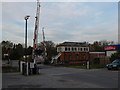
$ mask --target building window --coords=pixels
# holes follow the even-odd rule
[[[62,51],[61,50],[60,46],[58,49],[58,52]]]
[[[72,51],[74,51],[74,48],[72,48]]]
[[[69,56],[69,60],[72,60],[72,56],[70,54]]]
[[[65,51],[70,51],[70,47],[65,47]]]
[[[65,51],[67,51],[67,47],[65,47]]]
[[[88,51],[88,48],[84,48],[84,51]]]
[[[83,51],[83,48],[80,48],[80,51]]]
[[[79,54],[76,54],[76,60],[79,60]]]
[[[86,51],[86,48],[84,48],[84,51]]]
[[[68,51],[70,51],[70,47],[69,46]]]
[[[74,47],[74,51],[77,51],[76,47],[75,49]]]
[[[72,46],[71,51],[77,51],[77,48],[73,47]]]
[[[88,48],[86,48],[86,51],[88,51]]]

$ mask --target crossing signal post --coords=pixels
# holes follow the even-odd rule
[[[34,63],[33,74],[39,74],[40,72],[40,68],[38,64],[38,62],[42,62],[41,58],[39,57],[41,57],[43,52],[45,51],[39,48],[35,48],[37,49],[34,49]]]
[[[35,49],[34,52],[35,55],[42,55],[43,51],[44,50],[39,49]]]
[[[38,37],[39,23],[39,18],[40,14],[39,16],[40,12],[40,4],[39,0],[37,0],[37,8],[36,15],[35,20],[36,18],[35,23],[34,36],[33,41],[33,45],[32,58],[32,62],[30,62],[30,65],[28,65],[28,62],[26,58],[26,52],[25,54],[25,58],[26,60],[25,65],[23,65],[23,69],[25,66],[25,70],[24,69],[22,70],[21,68],[21,73],[23,71],[26,71],[22,73],[28,75],[29,75],[29,71],[28,73],[29,69],[28,71],[29,67],[28,66],[30,66],[31,69],[34,69],[30,71],[35,71],[34,72],[36,74],[37,69],[36,71],[37,65],[35,62],[35,60],[39,55],[40,57],[43,51],[41,49],[37,49],[38,47]],[[30,16],[26,16],[25,18],[26,24],[26,26],[25,31],[26,29],[25,38],[25,51],[27,47],[27,20],[28,20]],[[24,64],[22,63],[21,61],[21,64]],[[34,73],[32,72],[30,72],[32,73]]]

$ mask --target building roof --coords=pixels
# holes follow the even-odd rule
[[[57,46],[57,47],[62,46],[79,46],[80,48],[80,46],[84,47],[89,46],[86,42],[64,42],[58,45]]]

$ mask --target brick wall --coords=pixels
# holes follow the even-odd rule
[[[110,63],[109,57],[107,57],[106,58],[105,53],[91,53],[90,56],[90,61],[91,65],[96,64],[94,63],[96,59],[97,60],[99,60],[99,65],[105,65],[109,63]],[[97,58],[98,58],[99,59],[97,59]],[[96,62],[97,62],[98,61],[96,61]]]
[[[96,63],[93,63],[96,61],[94,60],[99,60],[99,64],[102,65],[104,65],[110,63],[110,62],[109,58],[105,56],[105,53],[96,53],[82,52],[62,52],[60,57],[60,61],[62,62],[69,63],[82,63],[86,64],[86,61],[89,60],[90,60],[90,64],[92,65]]]
[[[91,62],[94,58],[98,58],[106,56],[105,55],[105,53],[90,53],[90,60]]]
[[[61,54],[60,61],[61,61],[65,62],[63,61],[73,62],[76,63],[74,62],[87,61],[89,57],[89,53],[87,52],[62,52]]]

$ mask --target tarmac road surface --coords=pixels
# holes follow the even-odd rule
[[[104,68],[105,69],[91,69],[89,70],[85,69],[67,68],[63,67],[59,67],[49,66],[43,65],[42,67],[41,65],[41,70],[39,75],[35,75],[25,76],[21,75],[21,73],[3,73],[2,78],[3,76],[3,79],[2,84],[3,88],[118,88],[118,71],[110,71]]]

